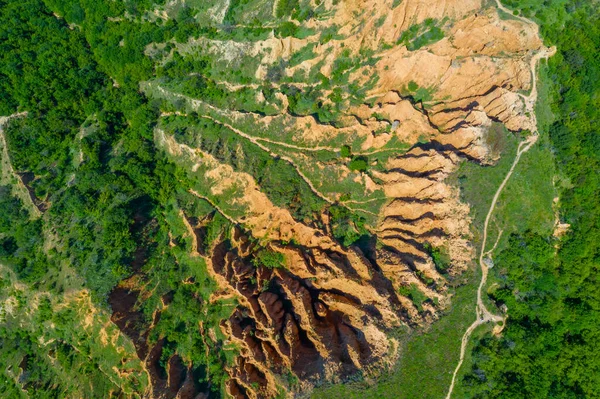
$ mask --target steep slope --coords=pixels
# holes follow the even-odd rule
[[[26,54],[19,53],[20,38],[10,40],[10,51],[22,58],[2,70],[2,87],[16,86],[1,109],[30,112],[27,118],[10,123],[2,161],[18,174],[16,194],[33,200],[32,218],[14,209],[19,232],[2,231],[3,259],[35,289],[62,290],[68,264],[79,279],[76,293],[86,296],[85,309],[111,308],[114,334],[90,320],[89,331],[101,331],[100,342],[128,338],[128,346],[103,345],[124,353],[109,378],[127,379],[127,389],[114,392],[93,372],[89,391],[103,389],[115,395],[164,398],[211,397],[226,394],[240,399],[299,395],[326,381],[340,382],[357,375],[375,376],[399,358],[397,334],[434,322],[452,302],[448,282],[462,274],[473,262],[469,209],[446,179],[464,161],[491,165],[499,158],[495,136],[535,130],[535,63],[547,53],[535,27],[483,0],[243,0],[106,2],[85,0],[43,1],[53,12],[38,12],[39,24],[14,23],[25,10],[13,6],[5,24],[29,28]],[[61,55],[68,55],[59,65],[38,31],[52,21]],[[35,97],[18,84],[21,75],[44,84]],[[43,250],[27,252],[16,247],[34,242],[43,242]],[[33,344],[42,359],[50,356],[44,344]],[[71,57],[65,49],[78,44],[78,57]],[[15,202],[10,193],[0,190],[7,205]],[[29,54],[43,54],[41,66]],[[30,240],[20,227],[36,232]]]
[[[189,170],[190,192],[207,201],[237,225],[228,238],[211,245],[203,256],[221,289],[216,296],[236,297],[240,304],[221,328],[242,351],[230,371],[229,393],[236,397],[273,396],[287,372],[299,377],[302,386],[324,379],[335,379],[394,362],[395,342],[386,338],[386,332],[400,325],[431,322],[450,300],[445,286],[447,277],[463,271],[475,253],[470,243],[468,206],[460,203],[457,191],[443,182],[462,160],[491,164],[496,156],[485,141],[492,125],[499,122],[514,132],[536,128],[531,99],[521,93],[533,88],[532,66],[535,55],[545,51],[534,27],[507,16],[490,4],[475,1],[405,1],[397,5],[385,1],[320,3],[312,17],[285,23],[296,33],[286,36],[279,27],[259,39],[238,41],[204,37],[148,47],[148,54],[165,67],[159,78],[143,84],[147,94],[164,100],[166,112],[154,138],[174,162]],[[286,181],[296,196],[282,197],[264,174],[281,172],[268,168],[269,162],[276,162],[296,177]],[[432,254],[445,253],[449,262],[435,265]],[[290,200],[317,206],[301,212]],[[276,264],[264,264],[260,254],[269,254]],[[255,156],[265,161],[253,165]]]

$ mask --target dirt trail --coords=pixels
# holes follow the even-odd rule
[[[228,81],[213,79],[213,82],[218,85],[222,85],[226,87],[231,91],[235,91],[246,88],[249,88],[257,90],[265,86],[265,84],[254,83],[250,83],[242,84],[232,83]],[[311,83],[303,82],[294,81],[290,82],[286,82],[285,85],[289,85],[302,88],[313,88],[319,86],[319,83]],[[284,84],[280,84],[272,81],[268,83],[270,83],[270,87],[278,89],[281,91],[281,89]],[[202,74],[196,73],[190,73],[189,76],[200,75]],[[331,91],[323,91],[327,93]]]
[[[266,138],[253,136],[233,127],[227,123],[216,119],[207,115],[202,115],[202,116],[226,127],[255,144],[261,146],[259,142],[263,142],[300,151],[307,151],[312,152],[325,151],[338,152],[342,149],[340,148],[325,146],[320,146],[304,147],[284,142],[277,141]],[[172,96],[186,100],[196,109],[200,106],[205,106],[223,117],[235,118],[236,114],[243,115],[241,112],[229,111],[218,108],[203,101],[178,93],[167,90],[158,85],[154,85],[163,95]]]
[[[312,152],[327,151],[336,153],[341,151],[341,147],[321,146],[314,146],[308,147],[300,146],[263,137],[253,136],[238,129],[225,122],[216,119],[208,115],[202,115],[202,116],[228,128],[235,133],[261,147],[260,141],[266,143],[304,152]],[[188,102],[196,109],[201,106],[206,107],[221,116],[234,119],[238,116],[244,115],[240,112],[221,109],[201,100],[196,99],[176,92],[170,91],[159,85],[151,83],[146,83],[150,86],[156,87],[159,92],[166,96],[171,96],[183,99]],[[380,148],[372,150],[355,152],[354,155],[361,156],[365,156],[374,155],[383,152],[399,151],[397,148]],[[171,114],[182,115],[186,115],[182,113],[174,112],[176,113],[164,113],[161,115],[166,116]]]
[[[501,1],[500,0],[496,0],[496,4],[499,9],[504,12],[516,18],[529,25],[537,26],[534,22],[522,16],[513,14],[513,10],[511,10],[502,5]]]
[[[213,122],[224,126],[233,132],[253,143],[274,158],[279,158],[291,164],[295,169],[298,174],[308,185],[313,193],[328,203],[332,205],[335,201],[318,191],[312,182],[300,169],[296,164],[294,160],[289,157],[275,153],[269,148],[262,144],[261,141],[303,151],[304,148],[285,143],[276,142],[268,139],[259,138],[248,134],[227,123],[208,115],[202,115],[202,117],[210,120]],[[220,114],[224,114],[224,111],[204,102],[189,97],[181,94],[169,92],[160,86],[156,87],[165,94],[168,94],[185,99],[191,103],[195,110],[199,105],[203,105],[211,109]],[[327,147],[313,147],[312,151],[327,149],[331,151],[340,150]]]
[[[528,112],[531,116],[534,126],[537,126],[537,120],[535,112],[535,106],[538,94],[537,88],[536,69],[537,64],[541,58],[547,59],[552,56],[556,53],[556,47],[552,47],[550,48],[545,48],[533,56],[530,62],[530,66],[532,74],[532,87],[530,93],[526,95],[519,93],[519,95],[524,101],[526,112]]]
[[[313,183],[300,169],[300,168],[292,158],[275,152],[270,148],[262,143],[266,143],[300,151],[304,151],[315,152],[324,150],[334,152],[340,152],[341,148],[330,147],[326,146],[303,147],[283,142],[280,142],[265,138],[253,136],[227,123],[204,113],[201,117],[208,119],[215,123],[223,126],[254,144],[274,158],[279,158],[291,164],[299,175],[307,184],[313,193],[330,204],[337,202],[318,190]],[[220,115],[227,117],[232,117],[232,112],[215,107],[203,101],[181,94],[169,91],[158,85],[154,85],[162,94],[174,96],[188,101],[196,111],[201,106],[205,106]],[[339,204],[354,212],[361,212],[375,216],[379,214],[362,209],[353,209],[348,206],[349,201],[344,201]],[[388,151],[398,151],[395,149],[382,149],[361,153],[359,152],[354,155],[371,155],[379,152]],[[375,201],[375,198],[365,202]],[[169,115],[166,112],[163,116]],[[362,202],[354,202],[358,204]]]
[[[489,270],[489,267],[484,258],[491,254],[495,249],[499,240],[498,239],[490,251],[485,251],[487,241],[488,227],[489,223],[499,197],[514,171],[519,162],[522,155],[531,149],[533,145],[537,142],[539,136],[537,131],[534,131],[528,138],[519,144],[513,164],[495,193],[484,223],[483,234],[483,238],[480,250],[479,263],[482,274],[480,283],[477,292],[476,319],[468,328],[465,332],[461,340],[460,359],[454,371],[451,383],[445,399],[450,399],[455,385],[457,375],[464,360],[467,345],[471,335],[478,326],[490,322],[501,322],[503,328],[507,315],[502,316],[491,313],[486,307],[482,298],[482,290],[486,283]],[[537,98],[537,78],[536,69],[538,61],[543,58],[546,59],[555,54],[557,48],[553,47],[543,49],[532,57],[530,66],[532,75],[532,88],[529,95],[520,94],[520,96],[525,102],[526,108],[531,114],[537,127],[537,121],[535,118],[535,105]],[[512,12],[500,4],[500,0],[495,0],[499,9],[512,15]],[[517,18],[528,24],[536,25],[533,21],[519,16]]]
[[[188,192],[197,197],[206,201],[223,216],[232,223],[235,224],[240,224],[241,222],[232,218],[232,217],[227,214],[217,205],[211,200],[207,197],[203,195],[192,189],[189,189]]]
[[[316,189],[310,179],[304,175],[294,161],[294,160],[289,157],[275,153],[269,148],[260,143],[257,138],[247,134],[229,124],[225,122],[219,121],[212,117],[207,115],[203,115],[202,117],[206,118],[218,124],[221,124],[240,136],[245,138],[249,141],[256,145],[264,151],[274,158],[279,158],[286,161],[292,165],[296,170],[298,174],[308,185],[314,193],[322,199],[331,204],[335,202],[329,198]],[[271,141],[267,140],[261,140],[268,142],[272,143]]]
[[[538,61],[543,58],[547,59],[556,53],[556,47],[554,46],[549,48],[545,48],[533,56],[530,62],[530,66],[532,75],[532,87],[529,94],[526,95],[519,93],[519,96],[524,100],[526,111],[530,113],[535,126],[537,126],[537,122],[535,114],[535,105],[538,93],[537,88],[536,69]],[[534,27],[537,32],[538,28],[537,25],[533,21],[519,15],[514,15],[512,11],[502,5],[500,0],[496,0],[497,7],[502,11],[513,16],[526,24]]]

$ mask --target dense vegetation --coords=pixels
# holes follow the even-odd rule
[[[600,65],[598,57],[600,46],[600,14],[597,6],[586,2],[564,1],[543,2],[539,1],[514,0],[505,2],[525,15],[539,19],[545,39],[558,47],[558,54],[549,60],[548,76],[554,83],[552,106],[555,119],[548,132],[554,149],[557,168],[563,179],[560,195],[560,219],[571,225],[569,232],[560,240],[530,232],[515,234],[510,239],[510,245],[497,256],[495,272],[501,284],[491,295],[493,300],[508,307],[510,317],[501,338],[486,336],[474,347],[472,369],[464,376],[462,389],[464,397],[507,398],[591,398],[600,395],[599,331],[597,327],[600,322],[600,297],[597,293],[600,269],[600,205],[596,194],[600,191],[600,116],[598,111],[600,104]]]
[[[431,18],[429,18],[419,24],[412,25],[408,30],[404,31],[398,39],[396,44],[403,44],[411,51],[417,50],[423,47],[441,40],[444,36],[443,30],[439,28],[440,22]]]
[[[200,301],[207,301],[214,286],[203,270],[205,265],[187,258],[177,248],[169,250],[169,235],[173,201],[182,196],[175,185],[186,178],[157,153],[152,141],[159,106],[150,102],[137,91],[137,81],[149,73],[141,48],[151,39],[138,32],[101,30],[110,8],[128,6],[102,2],[49,4],[57,7],[74,23],[97,24],[88,37],[57,17],[39,0],[22,2],[0,2],[0,43],[2,62],[0,66],[0,114],[7,115],[26,110],[27,114],[12,119],[4,131],[12,163],[38,205],[46,210],[41,217],[35,217],[25,210],[8,185],[0,187],[0,263],[11,270],[2,276],[0,295],[4,301],[24,295],[17,287],[25,282],[30,288],[26,293],[48,304],[30,310],[30,320],[7,314],[0,327],[0,346],[4,349],[0,367],[3,380],[14,381],[21,367],[20,383],[32,397],[106,397],[143,390],[144,376],[131,383],[114,380],[104,374],[120,367],[132,368],[106,349],[96,350],[94,336],[74,331],[82,316],[75,311],[57,311],[62,306],[70,306],[62,296],[75,292],[90,292],[95,305],[104,310],[111,290],[123,279],[137,273],[156,287],[141,310],[149,319],[161,297],[170,292],[178,312],[168,313],[155,330],[154,340],[169,335],[164,353],[177,353],[205,376],[210,372],[214,390],[220,391],[229,351],[205,351],[197,326]],[[203,312],[207,329],[216,326],[229,310],[221,302]],[[16,309],[23,313],[27,302],[36,300],[26,297],[17,300]],[[8,386],[1,390],[10,397],[21,397],[23,393]],[[131,46],[119,49],[122,36],[132,39]],[[183,286],[179,282],[192,277],[195,283]],[[71,368],[78,368],[78,378],[73,378]],[[223,337],[218,336],[214,345],[222,345]],[[225,222],[214,217],[215,223],[224,226]],[[53,344],[40,345],[44,338]],[[107,72],[119,82],[114,84]],[[174,237],[175,241],[185,243],[180,237]],[[129,342],[129,353],[135,353]]]

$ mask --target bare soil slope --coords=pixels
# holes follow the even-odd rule
[[[163,101],[163,119],[155,134],[155,143],[188,172],[189,190],[200,201],[207,201],[236,226],[213,242],[206,241],[206,225],[181,213],[193,239],[194,256],[203,257],[219,287],[213,298],[237,298],[238,305],[220,327],[240,352],[229,370],[228,392],[235,397],[274,397],[283,387],[289,392],[305,389],[322,379],[339,380],[360,370],[368,373],[397,359],[396,344],[386,333],[401,325],[411,326],[432,322],[448,304],[447,277],[461,273],[473,259],[468,205],[461,203],[456,189],[443,182],[462,160],[491,164],[496,156],[486,143],[487,131],[497,121],[513,132],[536,129],[532,108],[535,92],[531,67],[537,54],[545,51],[536,28],[519,19],[507,18],[491,2],[474,0],[405,0],[325,1],[313,4],[313,17],[292,21],[296,34],[286,35],[276,28],[282,20],[263,21],[263,27],[274,27],[271,33],[251,41],[201,37],[148,47],[148,56],[167,69],[184,61],[210,60],[209,86],[223,91],[221,97],[206,94],[207,80],[196,81],[199,71],[169,72],[141,86],[148,95]],[[265,175],[269,162],[281,162],[298,182],[280,181],[291,190],[301,186],[307,190],[288,201],[280,201]],[[312,216],[300,215],[297,204],[316,202]],[[214,6],[214,18],[222,21],[224,13]],[[266,161],[257,167],[252,160],[262,155]],[[264,261],[263,255],[277,260],[276,264]],[[230,29],[246,28],[241,21]]]

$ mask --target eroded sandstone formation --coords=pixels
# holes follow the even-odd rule
[[[231,370],[232,376],[229,387],[232,394],[242,397],[255,390],[251,384],[258,381],[261,391],[255,392],[260,398],[275,390],[278,384],[275,375],[285,375],[290,372],[304,382],[322,378],[337,379],[352,374],[367,364],[373,365],[394,356],[395,345],[382,331],[406,318],[402,313],[400,304],[395,296],[392,284],[355,248],[326,250],[296,246],[278,246],[269,249],[280,251],[286,255],[287,268],[256,267],[251,261],[257,248],[237,228],[232,239],[218,244],[212,251],[210,266],[216,277],[228,282],[222,295],[233,294],[240,299],[240,305],[222,327],[231,338],[241,349],[239,363]]]
[[[255,76],[268,80],[269,68],[312,42],[315,57],[284,69],[286,77],[315,68],[326,78],[331,78],[338,58],[370,54],[373,60],[353,70],[350,81],[370,87],[362,104],[349,104],[335,123],[322,123],[318,117],[289,113],[289,87],[277,93],[279,112],[273,115],[219,109],[200,100],[168,91],[155,82],[147,84],[156,96],[180,100],[184,108],[223,126],[273,157],[290,163],[315,194],[324,201],[373,215],[370,242],[362,248],[341,246],[328,229],[326,208],[321,216],[323,228],[294,219],[289,210],[273,204],[250,173],[238,170],[206,149],[177,142],[171,132],[157,129],[155,142],[175,160],[186,165],[203,192],[191,187],[189,192],[210,203],[236,226],[230,234],[205,248],[201,224],[181,215],[193,233],[196,256],[203,256],[220,289],[213,297],[234,297],[240,303],[220,328],[241,351],[229,371],[228,393],[235,397],[272,397],[284,386],[290,393],[309,387],[319,379],[340,380],[360,370],[367,371],[395,362],[397,344],[386,334],[393,328],[431,322],[448,303],[447,278],[465,271],[474,254],[470,241],[469,206],[460,202],[458,190],[444,182],[463,159],[484,164],[495,162],[496,156],[485,141],[493,123],[500,123],[512,131],[535,130],[534,56],[544,50],[536,28],[518,19],[507,18],[490,2],[477,0],[405,0],[394,6],[391,0],[348,1],[324,2],[332,17],[304,23],[318,31],[335,26],[342,38],[324,42],[315,35],[304,39],[271,37],[248,44],[191,39],[181,53],[201,45],[214,55],[233,62],[238,56],[263,56]],[[407,143],[405,151],[395,151],[368,173],[356,173],[343,164],[323,161],[312,155],[317,150],[340,152],[332,143],[334,137],[345,143],[359,142],[364,156],[388,151],[392,142]],[[362,201],[344,200],[344,193],[331,189],[323,182],[310,178],[316,168],[343,179],[353,175],[368,199]],[[401,40],[405,31],[434,28],[443,33],[443,38],[420,45]],[[267,267],[253,261],[263,249],[284,256],[282,267]],[[444,248],[452,262],[448,270],[441,271],[432,261],[431,248]],[[418,304],[406,289],[417,290],[428,299]],[[264,136],[245,130],[251,122]],[[281,126],[280,130],[269,137],[268,126]],[[285,375],[299,379],[297,385],[284,380]]]

